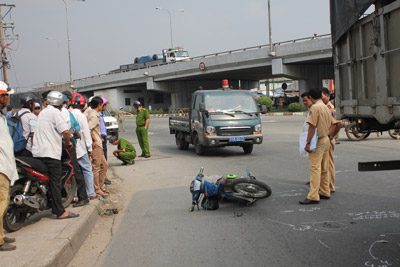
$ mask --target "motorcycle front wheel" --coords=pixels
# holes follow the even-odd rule
[[[272,192],[271,188],[266,184],[260,181],[254,179],[240,178],[239,179],[235,179],[232,184],[233,191],[237,193],[245,195],[249,197],[258,198],[265,198],[270,196]]]
[[[66,184],[63,180],[62,197],[62,204],[64,208],[67,208],[73,200],[73,199],[75,196],[76,191],[77,187],[76,179],[74,175],[72,175],[67,183]]]
[[[13,232],[17,231],[22,228],[26,219],[28,212],[24,211],[22,211],[21,207],[17,206],[13,201],[15,196],[24,194],[23,193],[24,187],[22,184],[16,184],[10,188],[10,203],[5,214],[4,213],[3,224],[4,229],[8,232]]]

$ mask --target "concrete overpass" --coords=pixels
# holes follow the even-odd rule
[[[151,105],[153,109],[166,108],[171,105],[175,107],[187,106],[190,101],[191,94],[201,86],[205,89],[213,89],[221,87],[221,79],[229,79],[233,88],[251,89],[259,87],[259,80],[282,77],[299,80],[301,93],[308,88],[321,85],[323,79],[333,79],[334,75],[332,55],[331,35],[324,35],[273,44],[274,55],[271,55],[269,45],[265,45],[241,49],[196,57],[184,62],[170,63],[135,70],[104,74],[85,78],[73,81],[79,93],[101,95],[109,99],[112,109],[123,105],[126,109],[130,110],[133,102],[138,99],[147,106]],[[205,69],[199,68],[201,64]]]

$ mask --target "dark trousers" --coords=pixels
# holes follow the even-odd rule
[[[33,157],[32,153],[28,150],[26,149],[23,150],[19,152],[17,152],[16,151],[15,156],[22,157]]]
[[[107,160],[107,136],[102,136],[103,140],[102,145],[103,150],[105,159]]]
[[[50,187],[50,193],[52,201],[52,213],[58,216],[62,215],[65,211],[65,210],[62,204],[62,198],[61,194],[62,186],[62,171],[61,160],[58,160],[45,157],[47,158],[36,158],[42,161],[48,168],[49,169]]]
[[[77,194],[79,201],[88,199],[88,196],[86,190],[86,186],[82,171],[81,170],[80,166],[77,160],[76,151],[75,147],[64,146],[69,155],[71,159],[71,165],[73,166],[74,170],[74,174],[76,179],[77,185]]]

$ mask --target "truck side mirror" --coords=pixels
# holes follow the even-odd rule
[[[201,102],[203,103],[199,103],[199,106],[200,112],[204,112],[205,110],[205,103]]]

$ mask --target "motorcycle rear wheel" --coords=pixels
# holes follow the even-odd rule
[[[21,211],[21,208],[16,205],[13,201],[15,196],[23,194],[24,186],[21,184],[16,184],[10,188],[10,203],[8,206],[6,213],[4,214],[3,221],[3,225],[4,229],[8,232],[13,232],[17,231],[22,228],[26,219],[28,212],[24,211]]]
[[[265,198],[270,196],[272,192],[271,188],[266,184],[260,181],[254,179],[242,178],[238,178],[240,179],[235,179],[232,184],[232,187],[234,192],[244,194],[248,196],[246,197],[261,198]]]
[[[65,181],[63,181],[62,196],[62,204],[64,208],[67,208],[73,200],[73,199],[75,196],[76,191],[77,187],[76,179],[74,175],[72,175],[68,182],[68,183],[65,184]]]

